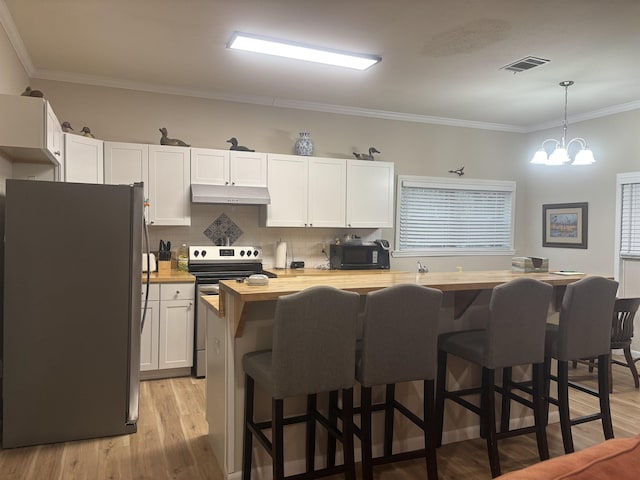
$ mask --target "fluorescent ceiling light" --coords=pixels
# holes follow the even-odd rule
[[[278,56],[355,69],[364,70],[381,61],[381,57],[373,55],[354,53],[314,46],[305,45],[294,42],[238,32],[234,33],[227,44],[228,48]]]

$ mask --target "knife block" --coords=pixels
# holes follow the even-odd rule
[[[167,261],[158,261],[158,273],[161,274],[166,274],[170,273],[171,269],[171,261],[169,260]]]

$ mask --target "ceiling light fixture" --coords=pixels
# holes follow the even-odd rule
[[[381,61],[381,57],[373,55],[354,53],[321,47],[306,45],[294,42],[239,32],[234,32],[227,44],[228,48],[272,55],[301,60],[355,69],[364,70]]]
[[[565,164],[571,160],[568,153],[569,146],[574,143],[579,144],[579,149],[576,153],[573,161],[570,165],[588,165],[595,162],[594,156],[585,139],[576,137],[565,144],[567,127],[567,109],[568,87],[575,83],[572,81],[564,81],[559,83],[560,86],[565,88],[564,119],[562,140],[550,139],[543,140],[541,147],[535,154],[530,163],[554,166]],[[548,143],[555,143],[555,148],[549,156],[544,145]]]

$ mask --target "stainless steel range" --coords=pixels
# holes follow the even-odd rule
[[[196,293],[198,300],[195,307],[195,317],[196,321],[195,330],[194,374],[198,377],[206,377],[206,308],[200,304],[200,297],[204,295],[214,295],[218,293],[218,284],[220,280],[243,279],[253,274],[264,273],[262,269],[262,248],[251,246],[237,246],[189,246],[189,272],[196,277]]]

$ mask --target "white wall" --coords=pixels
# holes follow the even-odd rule
[[[614,256],[616,189],[616,173],[640,171],[640,137],[637,132],[640,121],[640,110],[636,110],[569,125],[567,138],[582,137],[588,140],[596,158],[596,163],[590,166],[568,166],[550,167],[524,164],[526,188],[524,219],[525,227],[523,232],[525,239],[524,248],[528,255],[548,257],[551,269],[572,269],[613,276]],[[588,249],[542,247],[542,204],[588,202]],[[560,138],[563,129],[557,128],[529,135],[524,153],[531,157],[545,138]]]

